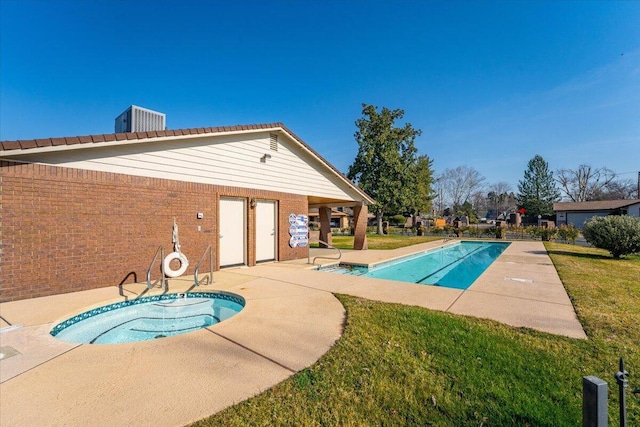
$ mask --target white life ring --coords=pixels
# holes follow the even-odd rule
[[[164,270],[166,276],[171,277],[176,277],[181,276],[185,272],[188,267],[189,263],[187,257],[183,254],[179,252],[172,252],[166,256],[163,262]],[[175,258],[182,264],[178,270],[172,270],[170,264]]]

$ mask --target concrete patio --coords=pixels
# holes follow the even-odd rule
[[[83,345],[64,342],[50,336],[49,331],[57,322],[87,309],[110,302],[133,298],[143,293],[147,286],[135,284],[12,302],[0,304],[0,346],[6,356],[0,362],[0,425],[118,425],[181,426],[200,419],[266,390],[319,359],[341,336],[345,315],[344,309],[332,293],[340,293],[381,301],[421,306],[431,309],[495,320],[507,324],[582,339],[586,336],[544,247],[541,242],[513,242],[467,291],[389,281],[310,270],[306,260],[264,264],[250,268],[233,268],[214,273],[215,284],[202,286],[197,290],[224,290],[242,295],[247,302],[244,310],[232,318],[217,325],[184,335],[143,342],[111,345]],[[389,251],[345,251],[342,261],[369,264],[425,250],[444,243],[440,241]],[[170,280],[170,292],[185,292],[192,286],[192,280],[185,278]],[[313,250],[312,257],[324,251]]]

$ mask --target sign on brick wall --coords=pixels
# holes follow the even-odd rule
[[[308,215],[297,215],[293,213],[289,215],[289,229],[290,239],[289,244],[291,248],[300,247],[304,247],[308,245],[309,240]]]

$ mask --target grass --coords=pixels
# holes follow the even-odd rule
[[[393,249],[431,241],[442,240],[442,237],[432,236],[391,235],[386,235],[368,234],[367,237],[368,249]],[[336,235],[332,237],[332,245],[340,249],[353,249],[354,240],[354,236]],[[314,247],[318,247],[316,243]]]
[[[430,311],[422,308],[375,302],[343,295],[338,296],[348,312],[343,337],[318,362],[265,392],[195,424],[199,426],[291,425],[324,426],[398,425],[429,426],[581,426],[581,377],[594,374],[609,383],[609,422],[617,426],[617,387],[613,379],[619,357],[624,357],[631,375],[629,389],[640,386],[640,255],[615,261],[602,250],[548,242],[547,249],[568,291],[588,335],[589,340],[577,340],[504,325],[494,322]],[[627,393],[628,425],[640,425],[640,398]]]

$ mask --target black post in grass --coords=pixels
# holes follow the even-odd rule
[[[594,376],[585,376],[583,379],[583,427],[608,427],[608,384],[603,380]]]
[[[627,378],[629,374],[624,368],[624,363],[623,358],[620,358],[619,365],[619,370],[614,376],[618,384],[619,392],[619,405],[620,423],[620,427],[626,427],[626,411],[625,388],[628,386],[628,382]]]

